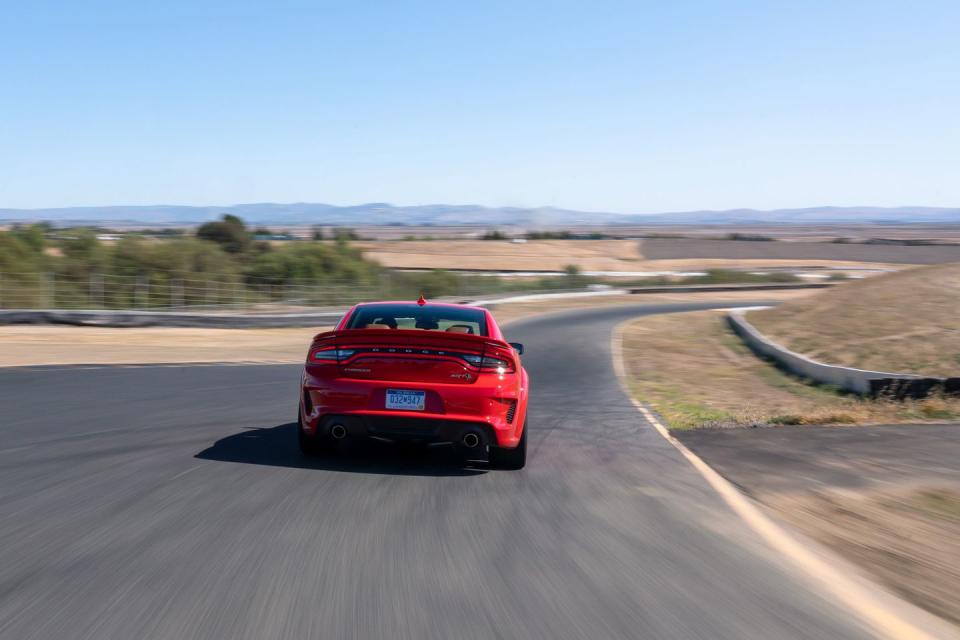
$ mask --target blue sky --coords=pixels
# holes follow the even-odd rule
[[[960,1],[772,1],[408,2],[43,2],[0,0],[0,208],[124,204],[224,204],[267,201],[446,203],[560,207],[627,212],[832,205],[960,205]]]

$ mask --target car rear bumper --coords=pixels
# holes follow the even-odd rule
[[[326,414],[318,419],[315,428],[315,434],[329,436],[335,424],[344,427],[347,438],[368,437],[392,441],[416,442],[427,444],[447,444],[464,445],[467,434],[473,434],[477,438],[474,447],[480,450],[489,445],[498,446],[494,429],[486,422],[468,422],[445,419],[366,414]]]
[[[491,376],[489,380],[478,380],[473,384],[439,384],[423,385],[337,378],[332,379],[312,378],[308,375],[304,378],[302,405],[303,430],[310,434],[326,435],[333,424],[343,424],[350,435],[362,435],[393,440],[421,441],[430,443],[461,442],[465,433],[476,433],[485,445],[511,448],[517,446],[521,433],[522,408],[520,394],[513,379]],[[384,409],[386,389],[426,390],[427,397],[425,411],[401,411]]]

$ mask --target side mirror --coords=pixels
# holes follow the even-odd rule
[[[522,355],[524,351],[524,345],[521,343],[517,343],[511,342],[510,345],[519,355]]]

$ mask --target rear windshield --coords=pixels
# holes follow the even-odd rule
[[[348,329],[412,329],[431,330],[487,336],[487,327],[483,311],[469,308],[422,306],[414,304],[378,304],[359,306],[351,316],[347,326]]]

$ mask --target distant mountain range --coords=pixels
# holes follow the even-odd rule
[[[695,211],[648,214],[622,214],[579,211],[548,207],[539,208],[487,207],[476,205],[446,205],[396,206],[385,203],[371,203],[352,206],[339,206],[315,203],[259,203],[222,206],[181,206],[171,205],[137,206],[76,207],[41,209],[0,209],[0,222],[46,221],[63,225],[95,224],[192,225],[214,219],[225,213],[234,214],[255,225],[324,225],[357,226],[403,224],[414,226],[480,225],[487,226],[559,227],[576,225],[699,224],[739,225],[744,224],[849,224],[960,223],[960,208],[906,207],[887,208],[875,207],[825,207],[768,210],[739,209],[720,211]]]

